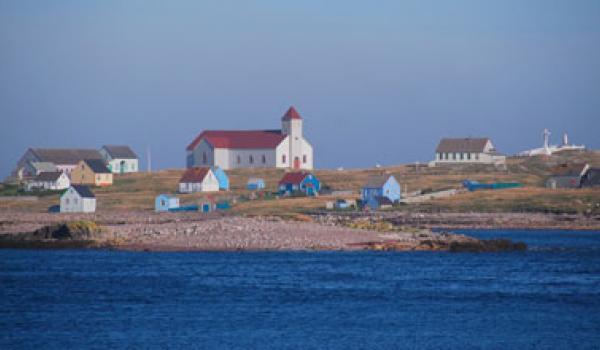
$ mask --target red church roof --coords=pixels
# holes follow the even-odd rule
[[[289,108],[282,118],[282,121],[285,121],[293,119],[302,119],[302,118],[295,108],[292,106],[289,107]]]
[[[200,134],[188,145],[187,150],[192,151],[204,138],[213,148],[247,149],[270,149],[275,148],[285,139],[286,135],[282,134],[281,130],[258,130],[238,131],[206,130]]]
[[[187,169],[182,176],[179,182],[182,183],[202,183],[208,172],[210,169],[206,167],[195,167],[193,168]]]
[[[281,180],[279,181],[279,185],[290,184],[300,184],[309,174],[310,173],[302,172],[290,172],[285,174]]]

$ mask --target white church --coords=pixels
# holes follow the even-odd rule
[[[313,169],[313,149],[311,145],[303,136],[303,119],[292,105],[282,117],[282,130],[206,130],[199,134],[186,148],[187,155],[186,164],[188,168],[210,166],[220,167],[225,170],[239,168],[279,168],[302,169]]]

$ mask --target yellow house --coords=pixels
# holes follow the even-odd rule
[[[108,186],[113,184],[113,174],[108,169],[102,160],[98,159],[87,159],[80,161],[71,173],[71,184],[79,184],[101,186]]]

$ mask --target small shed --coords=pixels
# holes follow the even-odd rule
[[[229,180],[229,178],[224,170],[220,167],[214,167],[211,169],[217,179],[217,180],[219,184],[219,190],[228,191],[230,187]]]
[[[387,198],[390,203],[395,203],[399,201],[401,197],[401,188],[396,178],[392,175],[371,175],[367,180],[361,191],[361,199],[364,204],[374,209],[379,209],[382,203],[387,205],[387,201],[380,200],[382,197]]]
[[[317,196],[321,187],[321,184],[317,177],[310,173],[306,172],[290,172],[285,174],[279,182],[278,186],[280,194],[285,194],[289,195],[295,193],[303,193],[308,196]]]
[[[91,213],[96,211],[96,199],[94,195],[91,191],[88,186],[82,185],[72,185],[60,196],[60,213]]]
[[[250,190],[261,190],[266,188],[264,179],[260,178],[250,178],[247,183],[247,189]]]
[[[179,198],[165,194],[161,194],[155,198],[155,211],[158,212],[164,212],[168,211],[172,209],[179,208]]]

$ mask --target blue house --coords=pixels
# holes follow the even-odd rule
[[[260,190],[265,188],[265,181],[261,178],[250,178],[247,183],[247,189],[250,190]]]
[[[304,172],[291,172],[285,174],[278,184],[279,192],[283,194],[303,193],[308,196],[316,196],[320,190],[321,184],[317,177],[310,173]]]
[[[179,207],[179,200],[177,197],[171,196],[165,194],[161,194],[155,198],[155,211],[158,212],[165,212]]]
[[[219,183],[219,190],[229,191],[229,179],[227,175],[223,169],[219,167],[213,167],[212,170]]]
[[[388,206],[399,201],[401,197],[401,187],[393,175],[378,175],[376,176],[370,176],[367,180],[361,191],[361,198],[364,205],[373,209],[377,209],[383,206]]]

